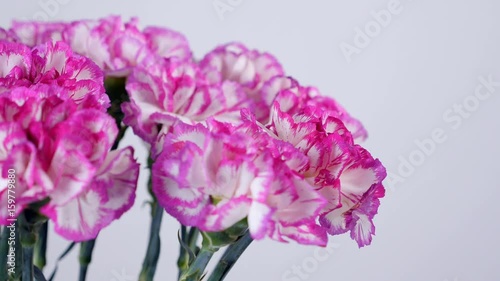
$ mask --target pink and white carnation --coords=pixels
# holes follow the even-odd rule
[[[9,30],[6,30],[0,27],[0,41],[18,42],[19,40],[15,34]]]
[[[98,108],[81,107],[70,91],[55,85],[36,84],[29,87],[17,87],[0,93],[0,162],[2,175],[0,189],[0,224],[7,224],[7,219],[17,217],[28,205],[48,198],[50,200],[40,211],[52,220],[58,233],[69,240],[81,241],[95,238],[100,230],[119,217],[133,205],[139,166],[133,158],[133,151],[131,147],[109,152],[118,132],[114,119]],[[16,213],[7,213],[7,181],[9,168],[16,171]]]
[[[353,136],[355,141],[364,141],[367,137],[367,132],[359,120],[354,118],[333,98],[321,95],[318,89],[314,87],[305,87],[301,85],[294,79],[290,77],[280,76],[276,76],[266,83],[262,90],[263,101],[266,106],[261,119],[258,120],[267,125],[269,120],[271,109],[274,102],[277,101],[286,112],[295,113],[307,108],[310,114],[320,118],[327,117],[334,117],[340,120],[346,127]]]
[[[215,123],[211,130],[201,124],[191,125],[178,121],[171,129],[170,133],[165,135],[163,143],[164,147],[153,165],[153,189],[159,202],[167,212],[176,218],[183,224],[189,226],[195,226],[205,231],[223,231],[247,216],[252,202],[250,193],[252,185],[258,182],[259,177],[267,177],[266,173],[259,175],[260,171],[253,162],[257,152],[257,148],[252,146],[250,139],[243,134],[230,133],[234,129]]]
[[[310,165],[308,157],[299,150],[289,143],[278,139],[273,134],[260,124],[248,110],[241,110],[244,122],[240,128],[258,142],[260,154],[255,161],[259,163],[268,163],[269,168],[262,165],[261,168],[267,170],[268,176],[265,181],[261,181],[257,184],[252,186],[252,194],[253,202],[248,218],[249,229],[254,239],[260,239],[268,237],[281,242],[287,242],[287,238],[297,241],[301,244],[305,244],[325,246],[328,240],[326,230],[317,223],[317,218],[327,202],[311,182],[308,182],[304,176],[303,171]]]
[[[152,26],[150,26],[145,28],[142,32],[146,38],[147,43],[150,50],[155,54],[163,58],[175,58],[182,61],[192,61],[192,52],[189,46],[187,38],[182,34],[176,31],[167,28]]]
[[[73,53],[68,45],[62,42],[49,42],[37,46],[32,49],[20,43],[13,43],[4,41],[0,41],[0,89],[0,93],[6,91],[19,87],[30,87],[42,84],[58,86],[68,91],[71,98],[75,100],[77,104],[83,107],[88,107],[97,108],[103,111],[109,107],[109,99],[104,90],[103,83],[103,73],[90,59]]]
[[[196,63],[174,59],[162,59],[155,63],[147,65],[138,65],[128,79],[126,87],[131,102],[122,103],[122,109],[125,114],[124,123],[132,127],[135,133],[150,144],[154,144],[161,131],[168,131],[172,120],[179,119],[187,123],[203,122],[210,117],[214,117],[218,120],[236,122],[239,118],[239,110],[244,107],[252,107],[251,103],[247,100],[241,88],[238,84],[228,81],[217,84],[212,83],[201,71]]]
[[[153,190],[161,205],[184,225],[195,226],[205,231],[222,231],[247,217],[250,231],[255,240],[267,237],[284,242],[290,239],[303,244],[326,245],[327,239],[326,230],[317,223],[317,218],[326,203],[319,192],[296,171],[307,164],[308,160],[299,150],[284,142],[271,138],[268,134],[253,126],[242,125],[238,127],[210,120],[204,125],[200,123],[193,125],[187,124],[178,120],[164,137],[162,150],[153,166]]]
[[[134,18],[127,22],[123,22],[120,16],[112,16],[96,20],[84,20],[65,23],[21,22],[14,22],[12,31],[20,37],[22,42],[30,46],[34,46],[52,40],[60,40],[69,44],[74,52],[91,58],[108,76],[126,77],[132,68],[141,63],[153,62],[159,57],[175,57],[181,60],[191,60],[191,52],[187,40],[182,34],[169,29],[157,27],[148,27],[142,31],[138,26],[138,20]]]
[[[51,41],[62,41],[62,34],[66,26],[66,24],[62,22],[41,22],[19,21],[14,21],[12,24],[11,31],[18,39],[19,37],[19,42],[24,44],[30,47],[33,47]]]
[[[250,50],[242,44],[236,43],[229,43],[218,47],[209,53],[201,60],[200,65],[201,69],[213,83],[221,83],[225,81],[231,81],[235,82],[241,86],[247,95],[247,98],[252,100],[255,104],[255,112],[258,119],[263,118],[269,106],[265,104],[262,91],[265,84],[274,77],[286,75],[283,68],[276,58],[268,53],[262,53],[256,50]]]
[[[312,89],[305,89],[303,93],[298,95],[296,91],[284,91],[279,93],[272,107],[270,124],[266,127],[277,137],[293,145],[305,154],[309,159],[309,166],[304,169],[303,173],[307,180],[312,183],[328,202],[321,214],[320,219],[321,225],[327,229],[330,235],[334,235],[350,231],[352,237],[360,247],[370,244],[375,230],[372,220],[378,209],[379,199],[385,194],[382,182],[386,175],[385,168],[364,149],[355,143],[354,138],[341,118],[348,120],[347,115],[338,114],[337,107],[328,107],[329,103],[334,104],[333,100],[323,97],[325,101],[319,105],[315,106],[317,96],[306,94]]]
[[[122,106],[125,116],[124,122],[132,127],[135,133],[151,144],[155,163],[153,173],[155,194],[167,211],[186,225],[195,226],[207,231],[221,231],[246,217],[253,239],[268,237],[280,241],[291,239],[303,244],[326,245],[327,233],[334,235],[349,231],[359,246],[369,245],[374,233],[373,219],[384,191],[381,183],[385,176],[385,168],[356,142],[366,139],[366,131],[359,121],[350,116],[335,100],[322,96],[315,87],[302,87],[295,79],[284,76],[280,65],[269,55],[249,50],[238,44],[229,44],[216,48],[198,64],[171,59],[137,67],[129,79],[127,86],[131,99]],[[218,161],[226,157],[236,161],[234,173],[245,172],[245,181],[232,182],[230,186],[219,187],[218,177],[226,178],[219,169],[227,164]],[[242,154],[236,158],[235,150]],[[239,174],[232,177],[238,180]]]

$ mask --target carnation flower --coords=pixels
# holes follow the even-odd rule
[[[188,42],[185,36],[177,32],[170,29],[152,26],[144,28],[143,33],[146,38],[148,46],[153,53],[161,57],[166,58],[175,58],[182,61],[192,61],[192,53],[189,46]]]
[[[259,171],[252,162],[256,152],[248,142],[246,137],[241,134],[229,134],[208,129],[201,124],[191,125],[180,122],[172,126],[172,133],[166,135],[162,152],[158,157],[153,166],[153,189],[161,205],[165,207],[166,211],[175,217],[184,225],[195,226],[206,231],[223,231],[246,217],[251,203],[250,188],[253,182],[257,181]]]
[[[224,231],[243,219],[248,218],[249,229],[254,239],[261,239],[267,237],[284,242],[291,239],[303,244],[326,245],[327,239],[326,230],[317,223],[318,216],[326,203],[319,192],[296,171],[308,164],[308,159],[298,150],[285,142],[274,139],[260,129],[248,124],[238,127],[209,120],[206,127],[200,123],[191,125],[177,121],[164,137],[162,149],[153,166],[153,189],[161,205],[184,225],[195,226],[205,231]]]
[[[374,231],[372,220],[377,211],[379,198],[383,196],[383,187],[381,183],[385,176],[385,168],[356,142],[366,138],[366,129],[333,99],[322,96],[315,87],[302,87],[296,80],[284,76],[280,66],[272,56],[248,50],[239,44],[229,44],[218,48],[205,57],[200,64],[169,59],[137,67],[129,78],[127,89],[130,94],[130,101],[122,106],[125,116],[124,122],[132,127],[135,133],[152,145],[152,155],[155,160],[153,191],[167,211],[185,225],[194,226],[206,231],[223,231],[245,217],[248,221],[250,233],[255,240],[267,237],[280,241],[291,239],[303,244],[326,245],[328,233],[333,235],[351,231],[351,236],[362,246],[369,244]],[[226,164],[218,160],[232,158],[233,170],[224,170]],[[218,179],[232,178],[237,181],[223,187]],[[239,181],[242,172],[246,181]],[[233,114],[241,111],[241,117]]]
[[[205,121],[208,117],[214,117],[220,120],[231,120],[235,123],[239,117],[239,108],[250,106],[241,89],[236,83],[228,81],[218,84],[212,84],[195,63],[170,59],[164,59],[150,65],[141,65],[137,67],[128,79],[126,87],[130,97],[130,102],[122,104],[122,109],[125,114],[124,123],[132,127],[135,133],[152,145],[165,124],[163,131],[168,131],[169,123],[178,118],[188,123]]]
[[[377,214],[379,205],[379,199],[384,197],[385,191],[381,181],[386,177],[386,172],[379,160],[375,159],[364,149],[357,145],[354,148],[353,154],[345,165],[333,187],[323,187],[327,189],[339,189],[339,204],[332,210],[329,208],[321,215],[320,220],[321,224],[327,228],[329,234],[334,235],[340,234],[350,231],[351,238],[355,240],[361,248],[362,247],[370,244],[375,233],[375,227],[373,223],[373,218]],[[326,192],[331,193],[331,191],[325,190]]]
[[[62,33],[67,24],[60,22],[30,22],[14,21],[11,29],[13,34],[14,34],[18,37],[20,42],[28,46],[33,47],[51,41],[60,41],[62,38]]]
[[[109,98],[104,92],[102,71],[89,59],[73,53],[67,44],[60,42],[54,43],[50,42],[40,45],[31,49],[22,44],[0,41],[0,62],[3,66],[0,70],[0,92],[22,86],[28,87],[41,84],[52,85],[56,85],[69,91],[70,96],[82,107],[90,107],[99,108],[104,111],[109,105]]]
[[[308,109],[310,114],[320,118],[327,117],[334,117],[340,120],[346,127],[352,135],[356,142],[365,140],[367,137],[367,133],[361,122],[354,118],[333,98],[321,95],[318,89],[314,87],[305,87],[300,85],[297,81],[290,77],[276,76],[265,84],[262,90],[262,95],[266,110],[261,112],[264,113],[259,121],[265,124],[269,123],[270,110],[275,100],[279,103],[284,111],[292,113],[296,113],[304,109]]]
[[[112,16],[96,20],[85,20],[66,23],[20,22],[14,22],[12,31],[20,37],[22,42],[30,46],[34,46],[52,40],[61,40],[70,45],[72,50],[79,54],[89,57],[109,76],[123,77],[128,75],[133,67],[141,63],[153,62],[159,57],[176,57],[181,60],[191,60],[191,52],[186,38],[181,34],[170,29],[155,27],[147,27],[143,32],[138,28],[138,21],[134,18],[128,22],[123,22],[119,16]]]
[[[60,205],[50,203],[42,208],[42,212],[54,222],[56,231],[62,236],[70,240],[77,241],[82,241],[96,238],[101,229],[107,226],[113,221],[118,219],[127,211],[132,207],[135,200],[135,194],[139,172],[139,165],[133,157],[134,151],[130,146],[126,148],[109,152],[104,160],[97,170],[91,183],[76,197],[65,204]]]
[[[303,89],[302,93],[288,90],[279,93],[271,110],[271,119],[268,129],[279,138],[292,144],[305,154],[309,159],[309,166],[302,171],[304,175],[316,188],[328,202],[322,212],[320,223],[328,230],[329,234],[333,235],[351,231],[351,237],[357,242],[360,247],[370,244],[375,230],[372,220],[377,211],[379,204],[379,198],[383,197],[384,193],[382,182],[386,175],[385,168],[364,149],[355,143],[353,136],[346,126],[341,118],[348,121],[352,119],[343,112],[339,113],[338,107],[328,106],[336,103],[326,97],[320,98],[323,102],[316,106],[317,96],[308,94],[312,89]]]
[[[163,209],[182,224],[180,232],[179,280],[200,280],[205,278],[205,270],[215,252],[228,246],[208,280],[222,280],[252,240],[271,239],[282,243],[294,242],[305,245],[327,246],[329,235],[348,233],[362,247],[370,244],[375,233],[374,219],[385,191],[382,182],[387,175],[384,166],[358,143],[367,138],[367,130],[334,99],[323,95],[314,87],[306,87],[287,75],[278,60],[270,54],[250,49],[238,42],[220,45],[199,60],[195,60],[184,35],[169,29],[157,27],[140,28],[136,17],[124,22],[118,15],[100,19],[50,23],[15,21],[9,30],[0,30],[0,225],[10,224],[19,217],[18,225],[21,241],[23,256],[23,277],[42,275],[33,264],[32,241],[43,246],[47,238],[45,232],[47,219],[53,222],[56,232],[66,239],[79,242],[95,239],[101,230],[128,211],[134,203],[139,171],[132,147],[116,149],[129,126],[148,145],[151,174],[149,184],[152,200],[150,239],[139,279],[152,279],[157,267],[159,233]],[[93,247],[93,242],[82,244],[81,259],[90,259]],[[80,279],[85,279],[87,264],[81,264]],[[15,191],[15,209],[11,203]]]
[[[16,172],[16,216],[29,204],[48,198],[51,200],[40,210],[55,222],[57,232],[65,238],[75,241],[93,239],[101,229],[115,219],[119,218],[133,203],[138,174],[138,165],[132,157],[133,151],[131,147],[108,153],[118,132],[113,118],[100,110],[92,108],[81,108],[66,89],[51,85],[36,85],[29,88],[21,87],[0,93],[0,161],[2,173],[0,223],[5,224],[12,215],[7,213],[6,201],[7,191],[7,171],[13,168]]]
[[[19,41],[19,38],[12,32],[8,30],[6,30],[0,27],[0,41],[6,41],[15,42]]]
[[[252,187],[253,204],[248,217],[249,230],[254,239],[261,239],[267,236],[281,242],[287,242],[287,237],[302,244],[308,244],[325,246],[327,242],[327,231],[317,223],[317,218],[327,202],[311,183],[307,181],[302,172],[309,164],[309,159],[298,149],[289,143],[278,139],[272,133],[258,123],[253,115],[247,110],[242,110],[243,120],[242,130],[258,142],[260,154],[256,159],[256,163],[268,163],[269,167],[262,166],[268,173],[267,181],[261,181]]]
[[[242,44],[236,43],[229,43],[218,47],[209,53],[201,60],[200,65],[201,69],[213,83],[221,83],[225,81],[234,81],[241,86],[249,99],[254,100],[256,116],[260,120],[267,111],[269,104],[265,104],[262,91],[264,85],[274,77],[284,75],[284,71],[282,67],[275,57],[267,53],[261,53],[255,50],[250,50]]]

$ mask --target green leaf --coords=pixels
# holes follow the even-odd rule
[[[183,240],[180,231],[178,234],[178,238],[180,245],[180,253],[179,258],[177,263],[178,265],[179,270],[182,271],[188,268],[192,261],[194,261],[195,257],[196,257],[195,254],[192,249],[186,241],[187,237]]]
[[[42,270],[36,266],[34,266],[34,281],[47,281],[44,275],[43,274]]]
[[[185,272],[184,271],[179,280],[180,281],[200,281],[205,274],[205,269],[213,255],[217,250],[215,249],[210,249],[202,247],[199,253],[194,261]]]

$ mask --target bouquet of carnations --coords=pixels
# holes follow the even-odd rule
[[[149,148],[148,168],[150,179],[147,188],[151,195],[151,224],[149,241],[144,241],[146,255],[138,281],[153,280],[159,255],[160,227],[164,210],[179,221],[178,280],[187,281],[203,280],[222,281],[251,241],[268,238],[281,242],[294,241],[301,244],[327,246],[328,236],[349,232],[360,247],[370,244],[375,231],[373,220],[384,192],[385,167],[358,143],[368,136],[363,126],[332,98],[321,95],[317,88],[302,85],[287,74],[274,56],[234,43],[220,45],[199,60],[195,59],[184,36],[170,29],[155,27],[139,28],[136,18],[124,23],[120,17],[112,16],[104,19],[54,23],[36,22],[14,22],[9,29],[0,29],[0,224],[3,225],[0,244],[0,280],[52,280],[55,276],[44,277],[48,228],[51,223],[56,234],[80,245],[80,280],[85,280],[95,242],[101,230],[122,216],[134,203],[140,169],[133,148],[118,146],[127,130],[132,130]],[[215,252],[222,248],[226,250],[209,275],[205,268]]]

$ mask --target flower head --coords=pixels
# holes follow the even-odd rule
[[[138,26],[138,21],[134,18],[125,23],[118,15],[95,20],[84,20],[65,23],[21,22],[14,22],[12,29],[14,33],[20,37],[22,42],[28,45],[33,46],[55,40],[65,41],[75,53],[89,57],[108,75],[122,77],[128,75],[134,66],[143,63],[156,61],[157,57],[176,57],[182,60],[191,60],[191,52],[187,41],[183,35],[170,29],[155,27],[148,27],[142,32]]]
[[[69,46],[62,42],[48,42],[31,49],[22,44],[0,41],[0,62],[3,66],[0,70],[0,92],[19,87],[29,87],[41,84],[48,85],[55,85],[68,90],[70,97],[76,101],[79,105],[84,106],[105,109],[109,106],[109,99],[104,91],[103,82],[103,72],[90,60],[82,56],[74,54],[69,47]]]
[[[284,242],[290,239],[303,244],[325,245],[327,240],[326,230],[317,223],[317,219],[326,202],[312,184],[304,180],[298,171],[308,165],[308,159],[299,150],[287,143],[273,138],[253,123],[244,123],[239,126],[234,126],[210,120],[204,125],[200,123],[194,125],[186,124],[178,120],[164,137],[163,147],[153,166],[153,189],[161,205],[184,225],[195,226],[205,231],[224,231],[243,219],[248,219],[249,229],[255,240],[267,237]]]
[[[303,169],[302,173],[308,182],[313,183],[316,189],[328,202],[321,212],[320,221],[322,226],[328,230],[329,234],[333,235],[351,231],[351,237],[357,241],[360,247],[370,244],[375,230],[372,220],[377,211],[379,204],[379,198],[383,197],[384,193],[382,182],[386,175],[385,168],[364,149],[355,143],[354,137],[343,121],[354,120],[332,105],[335,101],[324,98],[324,102],[317,105],[318,97],[310,94],[298,94],[293,91],[280,92],[275,100],[271,112],[271,118],[268,129],[280,139],[292,144],[309,158],[309,165]]]
[[[8,30],[6,30],[0,27],[0,41],[6,41],[15,42],[19,41],[19,38],[12,32]]]
[[[122,108],[125,115],[124,123],[133,127],[134,132],[149,143],[154,143],[164,124],[163,130],[167,131],[172,119],[180,119],[188,123],[204,121],[210,117],[214,117],[224,120],[239,120],[239,109],[244,106],[248,106],[241,90],[236,84],[229,81],[221,84],[212,84],[195,63],[170,59],[163,59],[156,63],[148,65],[141,65],[136,68],[127,81],[127,88],[130,98],[130,102],[123,104]]]
[[[206,231],[221,231],[228,228],[246,217],[252,201],[250,194],[250,188],[257,178],[259,171],[252,161],[256,152],[245,135],[236,133],[229,134],[224,130],[232,128],[217,128],[210,130],[201,124],[193,125],[178,122],[171,128],[172,132],[165,136],[163,149],[153,167],[153,189],[161,205],[172,215],[185,225],[194,226]],[[222,125],[214,123],[214,127]]]
[[[302,86],[292,78],[283,76],[281,67],[272,56],[249,50],[240,44],[229,44],[220,47],[208,54],[199,64],[166,60],[148,67],[143,66],[134,71],[127,86],[132,100],[123,107],[126,117],[125,122],[133,127],[135,132],[152,144],[154,163],[153,178],[153,190],[167,211],[185,225],[194,226],[206,231],[223,231],[243,219],[247,220],[250,232],[254,239],[270,238],[283,242],[294,240],[302,244],[327,245],[327,234],[335,235],[349,231],[360,247],[370,244],[374,231],[373,220],[384,192],[382,181],[385,177],[385,168],[357,143],[366,137],[366,129],[332,98],[322,96],[316,88]],[[234,118],[220,118],[225,115]],[[234,112],[241,115],[235,118]]]
[[[44,22],[14,21],[11,29],[13,34],[14,34],[19,38],[19,42],[24,44],[30,47],[33,47],[51,41],[58,41],[62,40],[62,34],[66,26],[66,24],[62,22]]]
[[[262,53],[256,50],[250,50],[242,44],[236,43],[230,43],[220,46],[207,54],[200,62],[200,66],[208,78],[214,83],[222,83],[225,81],[232,81],[240,85],[246,94],[248,99],[252,100],[255,105],[256,114],[258,119],[262,118],[262,110],[265,113],[269,105],[265,103],[265,99],[263,96],[263,89],[266,83],[270,81],[273,77],[284,75],[284,70],[276,58],[268,53]]]
[[[114,119],[99,108],[82,107],[68,90],[55,85],[38,84],[28,87],[17,87],[0,93],[0,162],[2,175],[0,189],[1,202],[0,223],[6,224],[8,218],[15,217],[30,204],[46,199],[51,199],[40,211],[54,221],[58,233],[68,239],[75,241],[93,239],[101,229],[129,209],[134,199],[138,173],[138,165],[132,157],[133,152],[131,148],[109,152],[118,132]],[[16,171],[16,214],[7,213],[7,173],[10,168]]]

